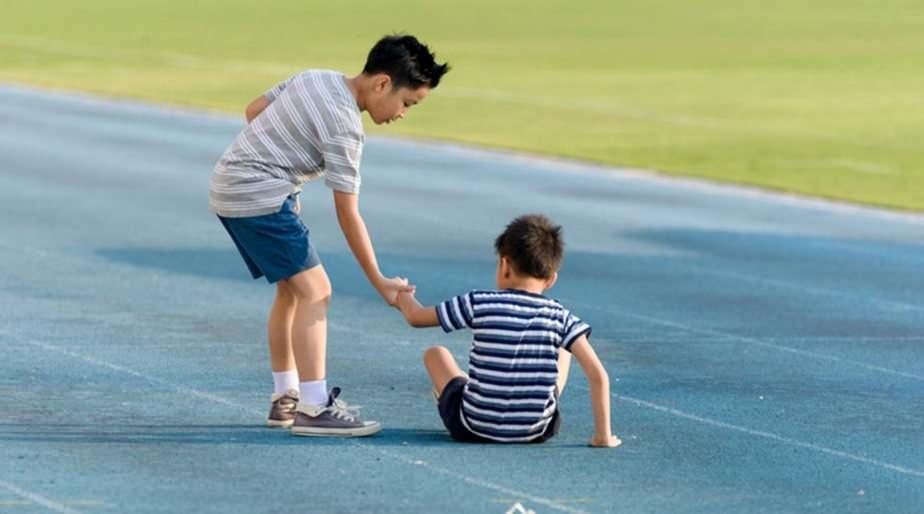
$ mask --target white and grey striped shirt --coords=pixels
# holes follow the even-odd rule
[[[532,440],[543,434],[557,407],[555,391],[558,374],[557,362],[559,348],[570,352],[572,344],[582,335],[590,335],[591,327],[554,300],[541,295],[519,290],[478,290],[449,299],[437,306],[438,319],[445,332],[467,328],[471,329],[474,335],[469,360],[469,380],[463,392],[462,421],[476,435],[501,442],[524,442]]]
[[[275,86],[263,95],[270,102],[266,109],[246,126],[217,162],[211,180],[209,194],[209,211],[224,217],[251,217],[277,212],[288,195],[298,190],[302,183],[324,177],[328,187],[337,191],[358,194],[361,181],[359,169],[364,137],[361,114],[355,99],[347,85],[345,76],[338,72],[322,70],[306,70]]]

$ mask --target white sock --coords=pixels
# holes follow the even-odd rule
[[[311,381],[303,382],[299,383],[300,399],[300,403],[316,406],[326,406],[328,401],[328,393],[326,380]]]
[[[299,384],[297,370],[287,370],[289,371],[273,372],[274,390],[274,394],[283,394],[290,390],[299,390]]]

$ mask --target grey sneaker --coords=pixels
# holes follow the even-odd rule
[[[267,418],[267,425],[270,427],[276,427],[289,428],[294,422],[296,409],[298,404],[299,392],[296,390],[289,390],[281,394],[276,393],[271,396],[272,403],[270,411]]]
[[[330,436],[353,437],[369,436],[380,431],[381,427],[380,423],[373,421],[361,421],[358,416],[358,406],[349,406],[342,400],[338,399],[340,388],[334,387],[330,393],[327,406],[315,406],[304,404],[299,404],[296,410],[294,423],[291,429],[292,435],[305,436]]]

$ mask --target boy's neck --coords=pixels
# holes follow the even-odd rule
[[[544,293],[546,281],[542,279],[538,279],[530,277],[518,277],[504,280],[498,284],[501,289],[514,289],[542,295]]]
[[[345,77],[347,86],[355,99],[360,112],[364,112],[366,110],[365,101],[365,95],[366,85],[365,80],[367,77],[361,73],[351,78]]]

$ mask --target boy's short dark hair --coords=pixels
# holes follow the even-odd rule
[[[432,89],[437,87],[443,75],[450,70],[448,63],[439,64],[435,63],[435,56],[426,45],[410,35],[397,34],[383,37],[375,44],[369,53],[363,72],[368,75],[379,73],[385,73],[390,77],[395,88],[407,86],[414,89],[426,86]]]
[[[519,216],[508,224],[504,232],[499,235],[495,242],[495,248],[498,256],[507,258],[517,273],[543,279],[549,279],[558,270],[562,262],[564,246],[562,239],[562,227],[554,224],[546,216],[535,214]]]

